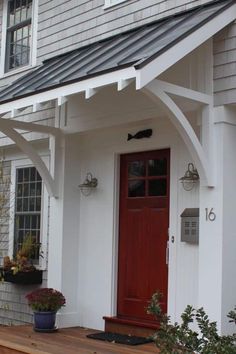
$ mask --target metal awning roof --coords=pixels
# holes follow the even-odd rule
[[[130,82],[135,81],[137,90],[145,87],[145,91],[151,99],[160,101],[168,108],[171,120],[182,137],[187,146],[201,176],[206,182],[208,186],[214,186],[214,183],[210,161],[193,129],[185,116],[168,94],[172,94],[199,102],[208,106],[212,105],[213,97],[202,92],[195,91],[165,82],[156,79],[159,75],[209,39],[236,18],[236,0],[220,0],[195,8],[190,11],[184,12],[109,38],[44,61],[42,65],[24,75],[0,92],[0,130],[20,147],[19,148],[28,156],[37,168],[43,179],[50,195],[59,196],[58,172],[60,165],[58,152],[60,149],[64,131],[60,128],[50,127],[36,123],[30,123],[14,119],[3,118],[5,114],[11,112],[12,118],[27,107],[32,106],[34,112],[41,108],[41,103],[52,100],[57,100],[58,107],[66,102],[69,96],[85,91],[85,98],[89,98],[95,94],[99,88],[112,84],[117,84],[117,89],[122,91]],[[52,135],[52,151],[54,168],[50,171],[32,145],[17,130],[35,131]],[[208,144],[212,146],[212,135],[209,128],[205,138]]]
[[[0,93],[0,105],[23,98],[77,83],[82,83],[89,79],[96,78],[109,73],[115,73],[131,69],[128,76],[123,76],[122,79],[137,79],[136,73],[148,66],[148,64],[160,57],[170,49],[193,33],[210,21],[229,9],[233,5],[235,5],[235,0],[223,0],[219,1],[213,1],[209,4],[195,8],[193,10],[184,12],[135,29],[109,38],[52,58],[47,60],[39,67],[23,76],[4,89]],[[91,88],[102,86],[102,83],[93,85],[90,79]],[[45,96],[37,101],[41,101],[46,100]],[[222,28],[229,23],[221,24]],[[176,61],[180,59],[176,54]],[[78,92],[82,91],[81,86]],[[208,34],[204,34],[205,38]]]

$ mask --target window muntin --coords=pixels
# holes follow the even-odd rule
[[[42,186],[42,180],[40,176],[35,167],[27,167],[25,168],[18,168],[16,171],[16,183],[15,214],[14,244],[14,255],[20,249],[25,238],[29,235],[32,237],[35,244],[35,251],[32,257],[35,263],[38,263],[39,258],[40,236],[41,212]]]
[[[157,159],[153,159],[133,160],[128,163],[128,198],[147,197],[161,197],[167,195],[167,158],[159,158]]]
[[[31,27],[32,21],[32,0],[10,0],[8,3],[7,24],[6,51],[6,71],[8,71],[29,64],[30,58],[31,41],[32,31]]]

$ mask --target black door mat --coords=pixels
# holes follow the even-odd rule
[[[99,332],[101,333],[96,333],[87,335],[88,338],[106,341],[116,343],[130,345],[137,345],[149,343],[154,341],[150,338],[141,337],[128,335],[122,334],[113,333],[109,332]]]

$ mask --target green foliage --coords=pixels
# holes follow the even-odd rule
[[[35,243],[35,236],[34,236],[30,234],[26,234],[26,237],[25,237],[21,247],[18,251],[15,258],[11,260],[9,256],[4,257],[3,266],[3,279],[4,277],[4,272],[7,271],[7,272],[11,271],[14,275],[18,273],[19,272],[31,272],[36,270],[36,268],[33,264],[33,260],[32,259],[33,255],[38,251],[41,257],[39,250],[40,245]]]
[[[229,323],[230,322],[234,322],[236,325],[236,307],[235,305],[234,310],[230,311],[228,315],[228,316],[230,319]]]
[[[181,324],[176,323],[171,324],[169,316],[165,315],[162,311],[160,303],[161,302],[162,294],[156,291],[153,295],[147,309],[147,313],[154,315],[160,324],[158,331],[154,334],[153,338],[161,354],[185,354],[189,353],[210,354],[236,354],[236,348],[235,343],[236,339],[236,335],[221,336],[218,334],[216,322],[210,322],[209,318],[202,307],[196,310],[192,306],[188,305],[181,316],[182,321]],[[231,319],[230,321],[236,323],[236,308],[227,315]],[[199,333],[191,329],[191,324],[196,321],[199,329]]]

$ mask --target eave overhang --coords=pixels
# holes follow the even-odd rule
[[[142,88],[189,53],[206,41],[236,18],[236,0],[224,0],[222,1],[214,1],[206,5],[195,8],[193,10],[181,13],[138,28],[73,51],[47,60],[39,67],[14,82],[0,92],[0,114],[30,106],[50,100],[58,100],[59,104],[63,101],[63,97],[78,93],[85,92],[85,98],[90,98],[98,88],[115,83],[120,91],[135,79],[137,90]]]

